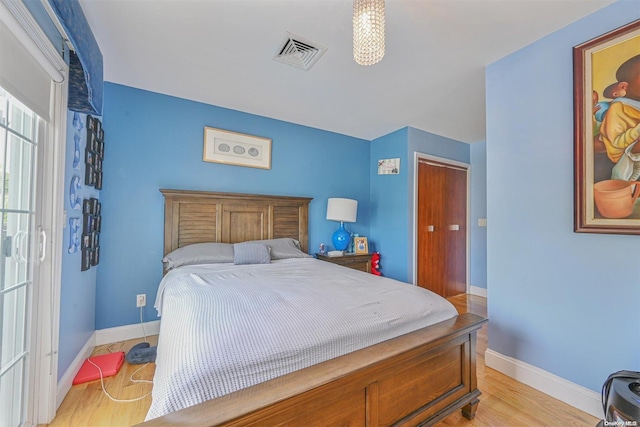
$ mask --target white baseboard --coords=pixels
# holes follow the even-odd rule
[[[58,408],[71,388],[74,379],[77,373],[86,359],[91,356],[95,346],[144,337],[142,327],[139,323],[125,326],[96,330],[90,337],[59,381],[57,386],[56,403],[56,409]],[[159,334],[160,319],[159,320],[144,323],[144,332],[147,336]]]
[[[94,332],[85,344],[61,378],[57,385],[56,402],[56,410],[60,406],[71,387],[74,379],[79,370],[86,359],[91,356],[96,344],[96,334]]]
[[[521,361],[501,354],[489,349],[485,353],[485,362],[486,366],[496,370],[576,408],[592,415],[597,418],[602,419],[604,415],[602,411],[601,396],[596,392],[571,382],[534,366]]]
[[[117,327],[102,329],[95,331],[96,339],[96,345],[100,345],[140,338],[144,336],[157,335],[159,332],[160,324],[160,320],[155,320],[157,321],[144,322],[144,335],[142,325],[139,323]]]
[[[472,296],[473,295],[484,297],[486,298],[487,296],[487,289],[485,288],[478,287],[474,286],[470,286],[469,292]]]

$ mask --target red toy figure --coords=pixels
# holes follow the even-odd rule
[[[378,276],[382,276],[382,274],[380,271],[380,259],[381,257],[379,252],[375,252],[372,254],[371,261],[371,273]]]

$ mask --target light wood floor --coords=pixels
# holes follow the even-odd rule
[[[461,416],[459,411],[437,424],[438,427],[451,426],[493,427],[540,426],[595,426],[599,420],[591,416],[485,366],[484,356],[487,346],[487,325],[485,324],[478,334],[477,353],[477,364],[478,386],[482,393],[475,420],[467,420]],[[129,426],[143,421],[151,402],[150,396],[134,403],[119,403],[111,401],[102,391],[100,380],[73,386],[61,405],[54,420],[49,426],[56,427],[112,427]],[[129,399],[144,395],[151,391],[151,384],[132,384],[129,379],[133,372],[143,365],[128,365],[126,362],[116,376],[105,379],[105,387],[115,398]],[[461,313],[469,312],[487,316],[486,298],[463,294],[449,299]],[[132,346],[142,341],[138,339],[115,344],[95,347],[94,355],[117,351],[127,352]],[[155,368],[155,364],[150,364],[136,374],[135,379],[152,379]],[[149,337],[150,345],[156,345],[158,336]]]
[[[499,426],[574,426],[595,427],[600,420],[519,382],[499,372],[485,366],[484,354],[487,348],[487,324],[478,332],[477,349],[477,367],[478,387],[482,393],[476,416],[473,420],[464,419],[459,412],[448,417],[437,425],[438,427],[453,426],[494,427]],[[469,312],[487,317],[486,298],[462,294],[449,299],[460,313]]]

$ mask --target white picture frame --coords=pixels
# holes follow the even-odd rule
[[[272,140],[268,138],[244,134],[210,127],[204,127],[204,138],[203,161],[216,163],[265,169],[271,169],[271,146]]]
[[[399,174],[400,172],[400,158],[392,158],[390,159],[384,159],[378,160],[378,175]]]

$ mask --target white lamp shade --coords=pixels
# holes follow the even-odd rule
[[[356,222],[357,214],[357,207],[358,203],[356,200],[341,198],[328,198],[327,213],[326,219],[334,221]]]

